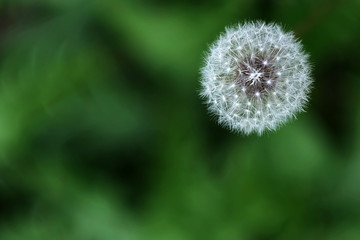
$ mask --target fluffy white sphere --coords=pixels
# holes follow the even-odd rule
[[[293,116],[298,112],[303,111],[308,95],[312,81],[310,74],[310,67],[308,61],[308,55],[303,52],[301,44],[295,39],[293,34],[284,32],[277,24],[266,24],[260,21],[241,24],[227,29],[211,47],[205,59],[205,66],[201,69],[202,76],[201,83],[202,87],[201,95],[205,100],[210,111],[218,117],[218,122],[231,130],[248,134],[255,132],[260,135],[267,129],[273,130]]]

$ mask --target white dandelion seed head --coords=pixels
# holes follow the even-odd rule
[[[201,69],[202,77],[201,81],[202,89],[201,94],[212,113],[218,116],[218,122],[231,130],[248,134],[255,132],[260,135],[266,130],[274,130],[298,112],[303,111],[306,103],[312,82],[308,60],[308,55],[303,52],[302,45],[295,38],[293,34],[284,32],[277,24],[269,24],[259,21],[257,22],[249,22],[228,28],[211,47],[205,59],[205,66]]]

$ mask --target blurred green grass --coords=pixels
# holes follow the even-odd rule
[[[182,1],[108,0],[104,1],[8,0],[0,3],[0,240],[30,239],[140,239],[222,239],[360,239],[360,234],[360,173],[360,137],[359,79],[360,1],[291,1]],[[209,45],[227,25],[254,19],[279,22],[297,34],[310,54],[315,82],[307,112],[275,132],[270,132],[261,137],[236,135],[218,126],[208,114],[199,97],[199,69],[202,65],[202,58]]]

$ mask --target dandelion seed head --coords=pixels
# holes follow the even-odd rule
[[[256,133],[260,135],[266,130],[274,130],[298,112],[303,111],[306,103],[312,82],[308,60],[308,55],[304,53],[300,42],[296,40],[292,33],[284,32],[277,24],[269,24],[260,21],[256,22],[249,22],[228,28],[211,47],[205,59],[205,65],[201,71],[202,75],[201,82],[202,88],[201,95],[205,100],[210,111],[218,116],[218,122],[231,130],[245,134]]]

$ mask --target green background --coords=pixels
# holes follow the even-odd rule
[[[253,240],[290,239],[359,240],[360,235],[360,0],[341,1],[319,0],[194,1],[186,0],[169,1],[161,0],[0,0],[0,240],[46,240],[50,239],[83,240]],[[313,66],[314,83],[308,110],[275,132],[268,132],[262,136],[234,134],[220,127],[208,113],[200,98],[199,70],[203,63],[204,53],[226,26],[255,19],[279,23],[296,34],[301,40]]]

